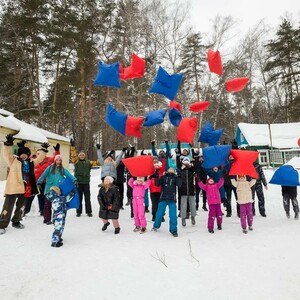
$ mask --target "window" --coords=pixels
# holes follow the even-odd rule
[[[271,164],[282,165],[284,163],[282,153],[278,150],[270,150],[270,162]]]

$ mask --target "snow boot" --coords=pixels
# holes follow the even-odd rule
[[[248,233],[247,229],[243,229],[243,233],[246,234]]]
[[[191,219],[191,224],[194,225],[196,224],[195,219],[196,218],[192,216]]]
[[[290,216],[290,213],[288,212],[286,212],[286,216],[289,220]]]
[[[202,208],[204,211],[208,211],[207,206],[206,208],[206,204],[203,204]]]
[[[102,231],[105,231],[110,224],[109,222],[108,222],[104,224],[102,228]]]
[[[182,226],[186,227],[184,226],[186,226],[186,222],[185,219],[182,219]]]
[[[146,228],[144,227],[142,227],[140,231],[140,234],[142,234],[146,232]]]
[[[118,228],[115,228],[114,234],[119,234],[120,232],[120,227],[116,227]]]
[[[12,227],[19,229],[24,229],[25,226],[18,221],[17,222],[13,222],[12,225]]]
[[[217,225],[218,230],[222,230],[222,225],[220,224]]]
[[[51,245],[51,247],[58,247],[56,248],[63,246],[63,243],[59,241],[60,242],[54,243],[54,241]]]
[[[214,230],[212,229],[208,229],[209,234],[210,233],[214,233]]]
[[[251,226],[250,226],[247,228],[251,231],[253,231],[253,227]]]
[[[141,227],[137,226],[136,226],[133,231],[133,232],[137,232],[141,231]]]
[[[178,237],[178,233],[176,232],[172,232],[170,233],[174,236],[172,237]]]
[[[295,215],[295,219],[298,220],[299,218],[299,212],[296,212]]]
[[[1,228],[0,231],[0,235],[5,234],[6,233],[6,229],[5,228]]]

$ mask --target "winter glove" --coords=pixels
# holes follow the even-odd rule
[[[58,152],[60,149],[60,145],[58,142],[55,147],[54,145],[53,147],[56,152]]]
[[[71,138],[70,140],[70,144],[73,148],[75,145],[75,140]]]
[[[49,151],[46,149],[50,147],[50,144],[48,143],[44,143],[40,146],[42,147],[41,150],[46,153]]]
[[[165,144],[168,144],[168,140],[165,140]]]
[[[4,142],[4,145],[8,146],[12,146],[13,144],[13,142],[15,139],[12,134],[8,134],[7,136],[6,134],[6,142]]]
[[[127,149],[127,147],[123,147],[122,151],[125,152]]]
[[[174,150],[177,156],[180,155],[180,152],[178,148],[174,148],[176,149]]]
[[[78,188],[78,181],[76,179],[74,182],[75,187]]]
[[[23,140],[22,141],[17,143],[17,146],[20,148],[25,147],[26,142],[27,141]]]
[[[99,150],[101,147],[101,145],[100,144],[96,144],[96,148]]]
[[[155,140],[151,141],[151,145],[154,146],[155,146],[155,141],[153,141]]]
[[[113,205],[112,204],[108,204],[107,206],[107,210],[112,210],[113,209]]]

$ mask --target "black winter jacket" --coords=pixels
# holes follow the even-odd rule
[[[189,195],[191,196],[195,195],[195,186],[194,184],[195,180],[195,176],[194,167],[189,167],[191,168],[185,168],[181,170],[182,184],[180,188],[179,186],[179,191],[182,197],[183,196]]]
[[[292,199],[297,197],[297,186],[281,186],[282,192],[282,196],[285,197],[283,196],[287,196],[291,198],[292,198]]]
[[[176,190],[177,186],[181,186],[181,177],[178,176],[172,173],[164,173],[166,174],[160,177],[161,178],[156,177],[155,180],[155,185],[160,186],[161,186],[161,190],[160,201],[175,201],[176,203]]]
[[[98,201],[100,206],[99,217],[103,219],[118,219],[119,215],[120,205],[120,199],[119,192],[118,188],[114,185],[113,185],[106,191],[104,186],[101,186],[99,190],[98,197]]]

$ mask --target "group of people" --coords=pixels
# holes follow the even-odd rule
[[[257,179],[250,178],[244,174],[233,176],[229,175],[230,168],[234,157],[229,156],[227,165],[207,169],[203,167],[203,157],[196,148],[182,149],[179,141],[175,153],[176,157],[172,159],[169,143],[165,141],[165,150],[156,151],[154,140],[151,145],[152,153],[145,154],[143,150],[139,155],[152,155],[155,173],[147,177],[133,177],[125,167],[122,159],[136,156],[137,152],[133,146],[123,148],[116,158],[114,150],[103,154],[100,143],[96,145],[98,160],[94,161],[88,160],[84,151],[76,151],[75,143],[71,139],[71,160],[74,165],[74,176],[63,166],[58,144],[54,146],[54,154],[51,158],[46,156],[49,147],[49,143],[43,143],[35,155],[31,155],[30,149],[25,146],[26,141],[19,142],[16,156],[12,155],[13,136],[8,134],[3,149],[3,156],[9,168],[5,190],[5,199],[0,217],[0,234],[4,234],[11,220],[13,228],[23,229],[24,225],[20,222],[25,214],[29,212],[33,198],[38,195],[40,213],[43,217],[43,222],[48,225],[54,224],[51,246],[60,248],[63,244],[62,235],[64,228],[66,213],[70,199],[78,192],[79,202],[75,216],[80,217],[83,212],[83,198],[85,203],[85,212],[89,218],[93,216],[92,211],[90,185],[91,168],[96,165],[101,166],[101,181],[97,198],[99,205],[99,217],[103,221],[102,232],[108,229],[111,219],[115,234],[120,234],[119,213],[124,207],[124,187],[125,181],[127,186],[127,203],[131,208],[131,216],[134,220],[134,232],[145,233],[147,229],[147,221],[145,215],[149,207],[148,193],[150,193],[152,219],[153,223],[152,231],[157,231],[165,220],[166,208],[169,208],[169,231],[174,237],[178,237],[178,227],[177,220],[180,216],[182,226],[186,227],[188,218],[193,226],[197,223],[195,217],[200,206],[200,193],[202,193],[202,209],[208,212],[208,233],[214,233],[215,220],[218,230],[222,230],[223,206],[226,211],[226,217],[232,217],[232,194],[234,194],[237,204],[237,211],[244,234],[253,229],[253,215],[255,215],[254,198],[257,194],[259,212],[262,217],[266,217],[263,187],[267,188],[267,182],[262,168],[256,160],[254,164],[258,175]],[[290,202],[292,203],[296,220],[299,216],[299,209],[297,199],[297,189],[289,187],[282,187],[282,193],[287,217],[290,217]],[[67,177],[75,187],[67,191],[64,185]],[[11,216],[16,202],[16,206],[13,217]]]

